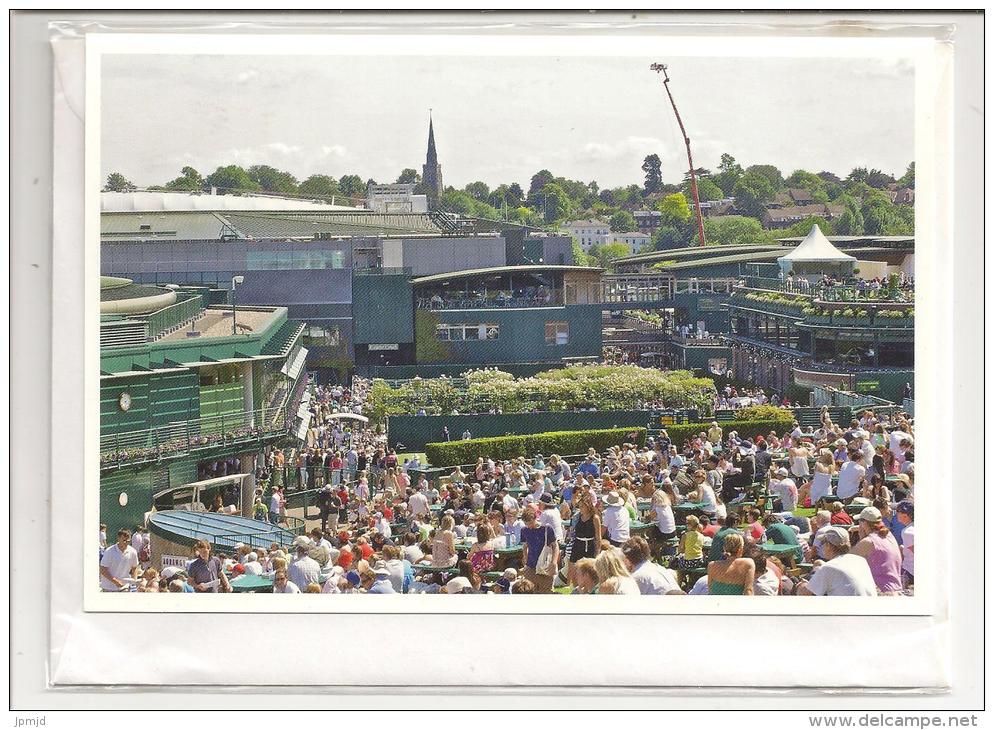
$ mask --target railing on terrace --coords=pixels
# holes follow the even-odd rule
[[[147,316],[148,332],[146,337],[151,341],[177,330],[197,317],[203,309],[202,298],[198,295],[190,295],[189,297],[172,305],[163,308]]]
[[[874,411],[887,412],[902,408],[891,401],[868,394],[862,394],[849,391],[845,391],[829,386],[815,386],[812,394],[815,406],[846,406],[856,410],[874,409]]]
[[[273,436],[285,435],[292,419],[288,419],[285,409],[261,409],[250,412],[227,414],[176,422],[157,427],[115,434],[102,435],[100,439],[100,468],[124,465],[131,465],[184,455],[200,450],[236,444],[257,442]]]
[[[405,275],[410,276],[413,272],[412,267],[368,267],[364,268],[353,268],[353,276],[395,275]]]
[[[807,279],[782,280],[778,278],[753,276],[744,276],[743,287],[786,293],[808,295],[819,301],[832,302],[901,303],[912,303],[914,299],[914,286],[905,286],[893,291],[885,286],[881,287],[864,280],[856,283],[832,284],[810,283]]]
[[[724,338],[718,335],[702,337],[689,336],[685,337],[675,334],[672,337],[672,341],[679,344],[687,346],[721,346],[725,345]]]
[[[563,293],[560,289],[546,295],[526,296],[514,296],[510,295],[502,296],[501,292],[478,296],[438,298],[419,297],[417,301],[418,308],[424,310],[493,309],[506,308],[530,308],[548,306],[562,306],[564,302]]]

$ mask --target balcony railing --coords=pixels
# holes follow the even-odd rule
[[[880,303],[912,303],[914,299],[914,286],[905,286],[894,289],[867,281],[843,284],[831,284],[811,283],[805,279],[785,280],[771,277],[745,276],[744,287],[784,293],[808,295],[819,301],[838,303],[851,302]]]
[[[418,308],[424,310],[496,309],[503,308],[527,308],[557,306],[563,306],[563,293],[560,289],[543,295],[528,296],[512,295],[503,292],[477,296],[455,297],[419,297],[417,301]]]
[[[102,435],[100,441],[100,464],[101,468],[147,463],[223,446],[254,443],[273,437],[285,435],[292,424],[285,409],[261,409],[249,412],[219,415],[171,423],[158,427],[114,434]]]

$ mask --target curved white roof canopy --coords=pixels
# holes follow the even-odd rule
[[[177,192],[140,191],[136,192],[101,192],[101,212],[209,211],[309,211],[314,212],[356,210],[355,207],[329,204],[297,199],[253,195],[218,195]]]

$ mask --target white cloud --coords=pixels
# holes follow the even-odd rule
[[[583,145],[577,153],[575,159],[580,162],[610,163],[624,161],[637,157],[657,153],[667,145],[659,138],[630,136],[615,143],[595,142],[589,142]]]

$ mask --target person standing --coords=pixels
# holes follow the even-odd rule
[[[553,530],[550,526],[537,524],[535,507],[530,506],[525,508],[523,515],[524,526],[521,530],[521,540],[523,551],[524,576],[534,584],[536,593],[551,593],[555,573],[558,567],[559,557],[559,546]],[[543,551],[547,546],[552,552],[552,573],[548,574],[539,571],[539,560]]]
[[[100,562],[100,586],[103,591],[119,591],[127,585],[134,583],[137,579],[137,572],[139,564],[138,553],[130,544],[131,534],[128,529],[120,529],[117,534],[117,542],[105,550]]]
[[[914,582],[914,503],[907,501],[899,503],[896,509],[897,519],[903,526],[901,534],[902,568],[902,579],[905,587],[912,586]]]
[[[190,565],[187,572],[189,576],[189,583],[195,592],[231,592],[231,587],[223,571],[221,559],[211,556],[211,544],[205,540],[198,540],[194,545],[194,553],[196,558]]]

